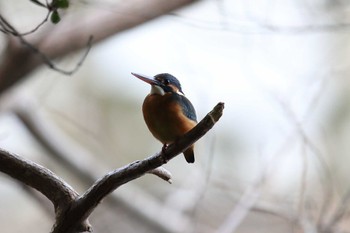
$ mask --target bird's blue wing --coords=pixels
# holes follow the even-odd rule
[[[182,104],[181,103],[182,109],[182,110],[185,116],[194,121],[197,122],[197,119],[195,110],[192,104],[185,96],[181,95],[177,95],[177,96]]]

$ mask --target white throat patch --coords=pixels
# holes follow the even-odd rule
[[[155,94],[162,95],[162,97],[165,93],[164,90],[160,87],[156,85],[152,85],[151,87],[151,91],[150,94]]]
[[[175,92],[179,95],[183,96],[185,95],[181,92],[179,91]]]

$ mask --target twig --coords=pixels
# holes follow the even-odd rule
[[[21,37],[19,37],[20,41],[35,53],[39,55],[43,61],[49,68],[58,72],[65,75],[72,75],[76,72],[77,72],[85,60],[92,46],[93,37],[91,34],[90,37],[88,39],[86,46],[86,50],[82,57],[80,59],[76,64],[74,68],[70,70],[66,70],[58,67],[53,63],[49,57],[48,57],[37,48],[32,45],[25,40]]]
[[[216,233],[227,233],[234,232],[248,214],[252,209],[258,200],[261,194],[261,186],[263,185],[265,177],[265,173],[259,177],[258,178],[255,184],[251,187],[247,188],[236,205],[235,207],[226,218],[224,221],[217,230]]]
[[[92,46],[93,35],[92,37],[90,34],[90,36],[87,43],[87,47],[86,51],[73,69],[69,70],[65,70],[56,66],[48,56],[26,40],[4,17],[0,15],[0,24],[4,27],[7,32],[18,38],[20,42],[28,48],[35,54],[36,54],[42,59],[43,63],[47,65],[49,68],[65,75],[71,75],[75,73],[81,66],[82,64],[85,60]]]
[[[142,0],[134,0],[130,1],[126,1],[116,6],[109,11],[100,11],[97,6],[95,10],[84,17],[72,17],[62,22],[41,35],[37,34],[27,42],[31,44],[52,60],[53,59],[61,58],[67,55],[86,47],[86,39],[93,35],[94,39],[89,42],[96,43],[119,32],[126,30],[139,25],[145,22],[187,5],[196,1],[194,0],[179,0],[175,1],[153,0],[144,1]],[[18,44],[14,44],[12,48],[8,49],[4,57],[0,63],[0,94],[1,94],[19,81],[25,78],[25,76],[41,65],[46,63],[44,59],[31,51],[31,50]],[[116,9],[124,14],[115,14]]]
[[[299,220],[298,217],[295,211],[291,211],[291,209],[290,208],[286,208],[286,210],[278,209],[277,206],[273,205],[269,205],[269,206],[257,203],[257,204],[252,207],[251,210],[251,211],[258,212],[271,215],[282,219],[288,222],[292,222],[291,223],[300,221]]]
[[[322,33],[328,33],[340,31],[345,30],[349,30],[350,28],[350,23],[348,22],[331,23],[317,24],[318,23],[313,24],[299,25],[293,26],[289,26],[270,24],[262,23],[258,21],[255,22],[263,29],[265,29],[270,32],[282,34],[299,34]]]
[[[251,211],[258,211],[262,212],[264,208],[267,212],[271,212],[271,214],[278,215],[278,213],[270,207],[269,208],[263,207],[258,203],[260,197],[263,191],[261,190],[268,181],[269,177],[271,177],[271,168],[275,166],[272,162],[280,157],[283,153],[289,144],[291,140],[291,136],[289,136],[277,149],[274,153],[269,156],[266,156],[262,163],[261,170],[251,186],[246,188],[243,193],[238,199],[237,203],[217,230],[216,233],[222,233],[235,232],[236,230],[249,213]],[[289,218],[286,214],[280,217],[282,217],[288,220]]]
[[[304,138],[303,137],[303,142],[301,154],[302,166],[302,170],[300,180],[300,188],[299,199],[298,212],[299,216],[303,217],[305,213],[304,212],[305,204],[307,189],[307,180],[308,170],[308,166],[307,147],[306,143]]]
[[[172,182],[172,178],[171,180],[172,176],[171,173],[166,169],[163,167],[159,167],[157,168],[156,168],[147,172],[147,173],[155,175],[171,184]]]
[[[169,13],[168,15],[173,17],[183,23],[194,28],[198,29],[216,31],[221,31],[245,34],[303,34],[326,33],[332,33],[342,31],[346,31],[350,29],[350,22],[339,22],[325,23],[321,24],[319,23],[299,25],[281,25],[264,23],[261,19],[250,18],[249,21],[244,22],[244,24],[240,22],[237,23],[230,19],[222,13],[222,19],[220,22],[212,21],[205,19],[200,19],[183,15],[176,13]]]
[[[0,31],[6,34],[11,34],[15,36],[25,36],[31,34],[35,32],[48,21],[48,19],[51,13],[51,10],[48,9],[48,10],[45,17],[44,18],[39,24],[32,29],[28,31],[21,33],[18,32],[13,30],[13,29],[7,26],[8,22],[5,20],[4,22],[4,18],[0,15],[0,27],[1,25]]]
[[[197,226],[198,228],[197,217],[198,213],[201,202],[203,201],[210,183],[210,179],[212,174],[213,167],[213,163],[215,151],[215,134],[214,136],[210,141],[209,153],[207,165],[204,172],[205,174],[205,178],[204,183],[200,186],[200,190],[198,193],[196,200],[194,200],[194,204],[191,211],[193,225],[192,232],[196,232],[198,231]]]
[[[324,223],[325,228],[330,229],[334,228],[341,220],[343,220],[347,213],[349,208],[350,196],[350,190],[348,190],[343,196],[340,202],[339,203],[337,208],[329,221],[325,224]]]
[[[291,122],[295,127],[296,133],[302,141],[305,153],[305,157],[306,155],[306,148],[310,149],[314,156],[318,161],[321,167],[325,177],[320,177],[326,180],[324,181],[329,181],[333,180],[333,176],[330,168],[320,148],[317,147],[317,146],[308,135],[304,128],[302,124],[297,118],[295,114],[288,105],[277,99],[278,103],[280,103],[282,109]],[[331,201],[329,199],[331,198],[325,198],[318,217],[316,225],[323,225],[324,216],[330,208]],[[320,181],[324,183],[323,187],[324,191],[326,197],[330,197],[335,193],[335,188],[332,184],[331,188],[324,186],[329,182]],[[301,190],[301,194],[304,195],[307,190]],[[307,184],[303,184],[301,188],[307,188]],[[310,109],[313,105],[309,106],[309,110]],[[301,199],[300,204],[304,201]],[[304,163],[303,166],[307,166]],[[312,104],[316,101],[314,100]],[[304,159],[308,159],[306,157]],[[306,172],[305,170],[302,172]]]

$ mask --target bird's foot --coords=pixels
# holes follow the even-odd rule
[[[164,154],[169,145],[167,144],[163,144],[162,151]]]
[[[168,149],[168,144],[163,144],[162,151],[161,149],[162,154],[163,162],[166,163],[169,161],[166,157],[165,155],[166,153],[167,147]]]

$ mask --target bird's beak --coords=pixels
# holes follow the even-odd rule
[[[134,73],[130,73],[133,75],[143,81],[152,85],[160,85],[160,83],[152,77],[150,77],[143,75]]]

